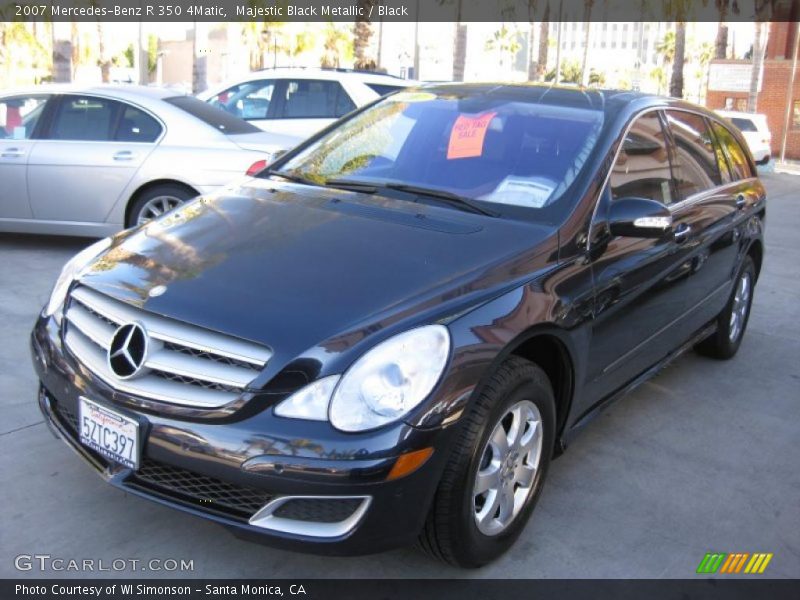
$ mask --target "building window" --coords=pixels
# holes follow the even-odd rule
[[[796,100],[793,102],[792,123],[792,129],[800,129],[800,100]]]
[[[742,97],[736,98],[730,97],[726,97],[725,102],[724,109],[729,110],[741,112],[747,112],[747,99]]]

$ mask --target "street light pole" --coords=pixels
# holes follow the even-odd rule
[[[787,90],[785,115],[780,156],[780,163],[785,162],[785,155],[791,116],[793,108],[792,103],[795,78],[798,62],[798,47],[800,44],[800,26],[795,22],[792,66],[790,76],[790,82]]]

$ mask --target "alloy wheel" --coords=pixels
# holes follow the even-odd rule
[[[141,225],[149,221],[158,217],[183,203],[182,199],[169,195],[160,195],[148,200],[142,207],[137,218],[137,225]]]
[[[749,305],[751,290],[751,276],[749,272],[743,272],[738,281],[732,305],[729,326],[729,338],[731,342],[735,342],[743,331]]]
[[[497,535],[507,529],[521,511],[532,492],[540,461],[543,443],[542,420],[539,410],[533,402],[524,400],[512,405],[497,422],[482,452],[473,489],[473,515],[478,529],[487,536]]]

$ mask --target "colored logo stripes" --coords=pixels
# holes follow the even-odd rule
[[[699,574],[712,574],[716,573],[725,574],[760,574],[764,572],[767,566],[773,557],[773,553],[707,553],[695,571]]]

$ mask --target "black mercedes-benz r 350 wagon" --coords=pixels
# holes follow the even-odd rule
[[[593,415],[690,348],[723,360],[735,355],[744,334],[764,251],[765,192],[740,133],[713,113],[685,102],[634,93],[532,85],[446,84],[401,91],[351,113],[252,177],[87,248],[66,264],[32,333],[32,352],[41,385],[38,402],[53,430],[115,487],[222,524],[238,533],[285,548],[335,554],[369,553],[414,542],[438,558],[468,568],[488,563],[509,548],[523,529],[541,493],[551,459]]]

